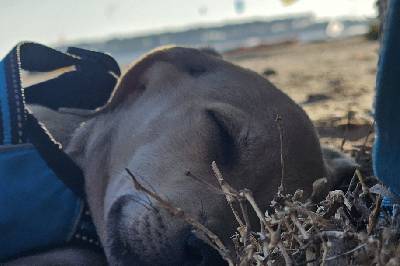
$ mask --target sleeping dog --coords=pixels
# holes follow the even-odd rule
[[[305,112],[291,99],[267,80],[258,74],[230,63],[213,54],[195,49],[179,47],[169,47],[152,51],[130,67],[121,77],[109,101],[101,108],[93,112],[56,111],[37,105],[29,106],[32,112],[64,146],[67,153],[82,169],[85,181],[85,194],[94,224],[105,255],[71,244],[46,250],[14,260],[8,265],[47,265],[60,264],[65,265],[100,264],[121,265],[226,265],[216,252],[197,238],[192,232],[191,226],[166,212],[160,205],[136,189],[125,169],[129,169],[144,184],[215,232],[229,248],[234,248],[230,238],[237,225],[224,196],[210,191],[207,187],[187,175],[188,171],[208,183],[218,185],[210,167],[212,161],[216,162],[228,183],[237,189],[247,188],[252,191],[257,202],[262,209],[266,208],[280,185],[282,174],[281,153],[284,161],[283,187],[289,193],[302,188],[306,197],[311,195],[313,181],[326,176],[330,185],[334,184],[346,173],[353,171],[354,163],[335,153],[327,152],[329,159],[325,159],[314,127]]]

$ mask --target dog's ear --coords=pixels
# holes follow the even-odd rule
[[[223,58],[222,54],[220,53],[215,49],[211,47],[204,47],[199,49],[200,51],[209,55],[214,56],[219,58]]]
[[[200,76],[208,71],[212,71],[213,67],[215,67],[215,60],[221,60],[215,56],[212,56],[208,53],[203,52],[197,49],[178,47],[162,47],[151,52],[143,57],[135,63],[123,74],[118,83],[108,104],[104,107],[103,111],[112,110],[128,97],[133,98],[139,97],[146,89],[146,80],[153,77],[145,77],[146,71],[152,67],[155,63],[164,62],[172,65],[176,69],[181,72],[192,76],[195,78]]]
[[[355,170],[360,167],[353,158],[348,156],[339,150],[323,145],[321,147],[324,161],[327,172],[328,183],[331,187],[330,186],[330,190],[338,189],[341,184],[349,183],[354,174]]]
[[[153,65],[157,60],[162,60],[164,53],[162,49],[161,49],[146,55],[131,65],[122,75],[118,82],[114,91],[109,101],[100,112],[111,110],[120,104],[127,96],[134,97],[138,97],[145,91],[146,85],[143,81],[142,77],[147,69]]]

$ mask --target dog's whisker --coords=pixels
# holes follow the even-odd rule
[[[143,194],[147,200],[148,201],[144,201],[142,198],[142,201],[147,203],[151,208],[155,209],[155,208],[149,196],[145,193],[143,193]],[[149,186],[151,191],[155,193],[156,193],[154,189],[148,182],[149,181],[144,182]],[[131,182],[132,180],[129,176],[125,174],[124,177],[128,178]],[[141,181],[145,180],[145,179],[140,177]]]

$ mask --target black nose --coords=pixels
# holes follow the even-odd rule
[[[195,236],[194,234],[190,234],[186,241],[185,246],[185,266],[200,266],[204,265],[220,266],[224,266],[228,265],[222,258],[216,250],[211,247],[203,241]]]

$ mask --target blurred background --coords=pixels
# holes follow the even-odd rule
[[[43,0],[39,1],[27,0],[0,0],[0,56],[2,56],[18,42],[22,40],[31,40],[58,47],[72,44],[88,48],[109,52],[123,64],[128,62],[152,48],[162,45],[171,44],[197,46],[211,46],[221,52],[241,47],[255,46],[261,44],[293,40],[304,42],[355,35],[364,33],[371,18],[376,17],[375,0],[218,0],[148,0],[144,1],[134,0]]]

